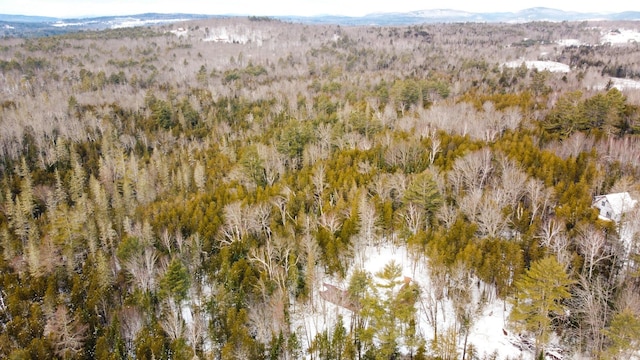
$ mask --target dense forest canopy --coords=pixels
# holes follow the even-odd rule
[[[0,358],[194,359],[493,359],[468,340],[483,304],[500,300],[510,312],[503,331],[521,334],[522,359],[544,354],[603,359],[636,358],[640,355],[640,216],[630,206],[618,222],[604,220],[592,205],[595,195],[626,192],[640,200],[640,78],[638,44],[601,43],[602,34],[638,27],[638,23],[582,22],[503,24],[440,24],[404,27],[351,27],[292,24],[264,18],[230,18],[192,21],[168,26],[81,32],[49,37],[0,39]],[[404,250],[428,271],[428,285],[402,279],[402,266],[392,261],[374,274],[357,265],[368,249],[388,246]],[[303,329],[297,319],[336,305],[349,315],[330,319],[315,329]],[[571,66],[567,73],[529,67],[526,61],[556,62]],[[445,308],[450,308],[454,318],[442,323]],[[340,285],[321,294],[324,282]],[[430,319],[426,330],[419,319]]]

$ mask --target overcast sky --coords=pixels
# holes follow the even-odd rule
[[[523,0],[517,1],[481,0],[454,0],[440,1],[416,0],[370,0],[366,1],[334,0],[0,0],[0,13],[9,14],[35,15],[57,17],[81,17],[85,16],[138,14],[147,12],[170,13],[191,13],[217,15],[237,14],[246,15],[301,15],[305,16],[322,14],[360,16],[376,12],[403,12],[415,10],[440,9],[450,9],[477,12],[516,11],[532,7],[548,7],[568,11],[591,12],[618,12],[630,10],[640,11],[640,1],[620,0],[596,1],[562,0]]]

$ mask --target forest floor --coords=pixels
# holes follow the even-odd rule
[[[425,258],[418,259],[412,258],[406,246],[382,245],[365,247],[361,257],[356,257],[353,269],[364,269],[373,277],[392,261],[402,267],[402,284],[409,279],[417,284],[421,290],[421,295],[416,305],[417,316],[419,320],[418,331],[427,340],[427,347],[434,337],[434,327],[427,312],[431,282]],[[505,329],[511,306],[496,296],[490,296],[480,307],[468,338],[468,344],[472,344],[479,357],[497,355],[497,359],[528,357],[528,352],[519,350],[513,343],[517,339]],[[353,313],[344,306],[337,305],[338,301],[323,300],[320,295],[321,291],[317,291],[312,305],[297,309],[295,317],[294,328],[302,334],[301,341],[307,349],[317,334],[333,327],[340,315],[343,319],[345,328],[349,330]],[[440,302],[441,309],[437,316],[437,325],[439,337],[446,331],[455,327],[455,315],[452,299],[446,298]],[[327,276],[318,282],[327,284],[319,287],[331,293],[346,290],[349,280],[340,280]],[[473,289],[473,298],[480,300],[482,291],[494,291],[489,287],[478,283]],[[458,352],[462,355],[464,336],[457,336]],[[401,352],[407,353],[408,349],[400,347]]]

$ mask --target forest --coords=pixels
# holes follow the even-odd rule
[[[640,27],[638,22],[538,22],[514,24],[433,24],[402,27],[307,25],[256,17],[197,20],[159,26],[76,32],[46,37],[0,38],[0,359],[478,359],[640,359],[640,247],[640,211],[631,205],[614,221],[604,218],[593,205],[596,196],[625,193],[640,200],[640,48],[635,41],[603,41]],[[493,339],[509,340],[510,352],[488,351],[477,336],[491,306],[505,316]],[[400,260],[380,263],[377,271],[368,270],[368,259],[387,248],[410,259],[413,273]],[[539,64],[566,64],[568,72]]]

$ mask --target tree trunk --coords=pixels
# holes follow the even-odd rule
[[[468,341],[469,329],[465,332],[464,344],[463,345],[463,349],[462,360],[465,360],[466,358],[467,345]]]

